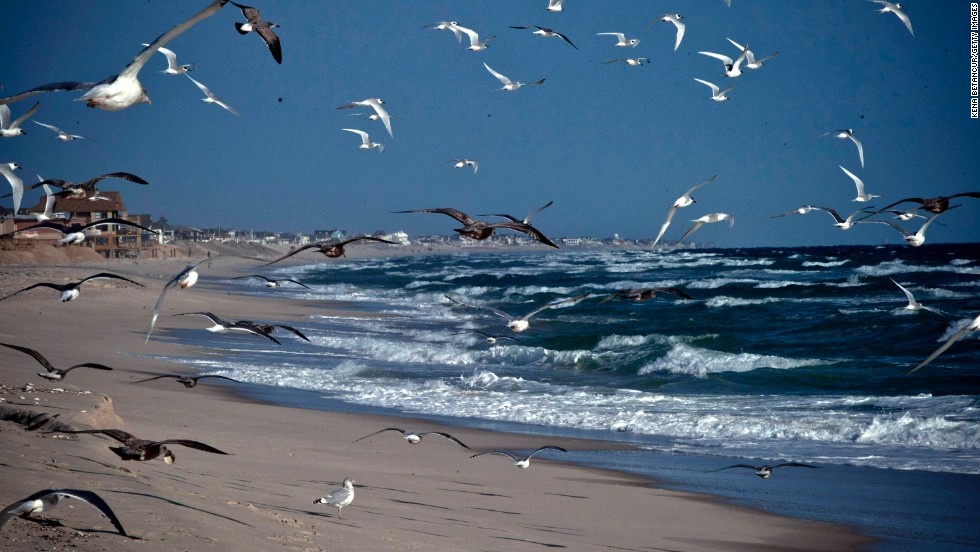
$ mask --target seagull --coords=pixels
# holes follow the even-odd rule
[[[81,244],[87,237],[83,232],[90,228],[115,224],[133,227],[155,234],[159,234],[159,232],[130,221],[119,218],[107,218],[81,225],[75,224],[70,226],[66,226],[60,223],[50,222],[43,222],[10,232],[6,235],[37,229],[49,229],[57,231],[65,236],[58,241],[63,244],[74,245]],[[51,213],[49,207],[53,207],[53,198],[57,196],[49,193],[49,203],[46,207],[45,214],[37,216],[47,219],[53,218],[53,213]]]
[[[177,382],[182,384],[187,388],[194,388],[200,379],[213,378],[223,379],[237,383],[243,383],[239,381],[222,375],[211,375],[187,376],[176,374],[165,374],[137,381],[133,383],[140,383],[163,378],[175,378]]]
[[[138,79],[138,73],[159,47],[164,46],[170,41],[200,21],[216,13],[228,0],[213,0],[204,9],[185,21],[173,27],[160,36],[134,58],[120,74],[111,76],[98,83],[70,81],[42,85],[16,95],[0,99],[0,104],[7,104],[19,101],[31,95],[41,92],[87,90],[87,92],[78,99],[86,101],[86,106],[109,111],[119,111],[140,103],[152,103]]]
[[[894,214],[896,219],[906,221],[916,218],[929,219],[926,216],[918,214],[915,211],[919,208],[915,208],[905,211],[896,210],[890,209],[884,209],[877,212],[885,212],[889,213]]]
[[[882,196],[868,194],[866,193],[863,181],[858,177],[843,167],[839,166],[843,172],[853,180],[857,191],[857,196],[850,201],[865,202],[869,201],[873,198]]]
[[[0,343],[0,345],[22,352],[31,356],[46,369],[46,372],[37,372],[38,375],[52,381],[61,381],[72,369],[85,367],[103,370],[111,370],[114,368],[98,363],[85,363],[77,364],[65,369],[59,369],[54,367],[42,354],[35,350],[25,347],[4,343]]]
[[[121,535],[128,536],[119,520],[106,502],[94,492],[85,490],[67,489],[45,489],[10,505],[0,511],[0,530],[11,517],[18,515],[24,517],[43,512],[44,508],[53,509],[63,498],[72,498],[88,504],[99,510],[102,515],[107,518]]]
[[[852,213],[845,219],[840,216],[834,209],[816,206],[807,206],[800,209],[806,209],[807,213],[812,210],[818,210],[827,212],[835,219],[835,226],[842,230],[849,230],[858,221],[854,221],[854,219],[857,215],[867,213],[866,209],[859,210]],[[799,209],[796,211],[800,214],[806,214],[804,213],[799,213]]]
[[[148,461],[163,455],[163,460],[168,464],[174,464],[175,456],[165,445],[176,444],[212,453],[225,455],[229,454],[206,444],[191,440],[173,439],[154,441],[140,439],[124,431],[117,429],[92,429],[90,430],[61,430],[60,433],[73,434],[103,434],[123,443],[123,447],[108,447],[123,460]]]
[[[411,444],[417,444],[421,441],[423,436],[428,435],[438,435],[448,439],[458,444],[464,448],[468,449],[470,448],[459,440],[448,433],[436,431],[418,432],[414,432],[394,427],[390,427],[375,432],[355,440],[354,443],[386,431],[396,431],[402,434],[405,440]]]
[[[364,149],[369,150],[373,148],[379,149],[379,152],[382,152],[384,148],[384,144],[377,142],[371,142],[367,132],[361,130],[346,128],[341,129],[343,130],[357,134],[361,136],[362,143],[357,147],[360,149]]]
[[[902,290],[909,302],[906,306],[903,307],[904,310],[917,311],[925,309],[935,312],[933,309],[924,306],[916,300],[912,293],[906,288],[893,279],[889,278],[892,282]]]
[[[443,164],[453,163],[452,168],[457,168],[455,169],[463,168],[470,165],[473,169],[473,173],[476,174],[478,167],[478,162],[474,160],[466,159],[452,159]]]
[[[760,60],[756,60],[756,59],[752,51],[751,51],[729,38],[727,38],[728,41],[741,51],[745,52],[746,59],[745,68],[747,69],[756,70],[761,68],[765,62],[779,55],[778,51]]]
[[[694,78],[694,80],[707,86],[712,90],[711,100],[719,102],[723,101],[728,100],[727,94],[733,89],[733,86],[729,86],[728,88],[721,92],[719,87],[712,83],[698,78]]]
[[[563,10],[563,6],[562,5],[564,0],[550,0],[547,9],[548,11],[559,12]]]
[[[487,343],[492,344],[496,344],[498,340],[505,339],[511,340],[524,345],[526,344],[524,342],[514,337],[506,336],[494,336],[475,330],[471,330],[472,333],[476,333],[484,337]]]
[[[457,29],[468,36],[470,41],[470,46],[466,48],[469,51],[481,51],[487,49],[487,42],[497,37],[494,35],[480,42],[478,33],[471,29],[460,26],[457,25]]]
[[[878,10],[879,13],[893,13],[901,20],[914,38],[914,34],[909,17],[900,9],[904,6],[900,3],[893,3],[883,0],[869,0],[870,1],[882,5],[882,9]]]
[[[377,98],[369,98],[361,101],[353,101],[343,106],[336,108],[339,109],[349,109],[355,107],[371,107],[384,124],[391,137],[393,137],[391,126],[390,117],[386,110],[382,106],[384,100]]]
[[[725,67],[724,77],[734,78],[740,76],[742,72],[740,67],[742,62],[746,59],[747,53],[747,44],[737,59],[733,61],[730,57],[720,54],[704,51],[698,51],[699,54],[705,55],[722,61]]]
[[[861,142],[855,136],[853,129],[842,129],[824,133],[822,136],[832,135],[837,138],[842,139],[846,139],[848,138],[856,145],[858,152],[862,168],[865,166],[864,161],[863,147]]]
[[[175,314],[175,316],[202,316],[208,318],[214,325],[205,330],[217,333],[223,333],[231,331],[241,331],[255,335],[265,337],[278,344],[282,344],[270,335],[271,331],[267,332],[256,324],[249,321],[242,321],[232,322],[226,321],[210,312],[188,312]]]
[[[79,281],[65,284],[59,284],[43,282],[32,285],[10,294],[0,299],[2,301],[21,293],[35,288],[44,287],[60,292],[60,301],[65,302],[72,301],[78,297],[80,293],[79,289],[81,285],[91,280],[104,279],[113,279],[125,281],[136,285],[140,287],[146,287],[139,283],[124,277],[114,274],[106,272],[102,272],[85,278]]]
[[[258,278],[266,281],[265,286],[271,288],[281,287],[285,283],[293,283],[308,289],[313,289],[297,280],[293,279],[282,279],[274,280],[258,274],[254,274],[252,275],[243,276],[232,278],[233,279],[237,279]]]
[[[461,32],[457,22],[453,21],[442,21],[426,25],[422,28],[431,28],[435,30],[449,30],[453,32],[456,38],[458,43],[461,42]]]
[[[669,226],[674,215],[677,209],[686,207],[696,202],[691,195],[697,189],[713,181],[718,175],[714,175],[708,179],[690,188],[680,197],[675,201],[668,211],[667,216],[658,234],[651,247],[655,247]]]
[[[574,48],[578,50],[578,47],[573,44],[567,36],[563,34],[548,28],[532,25],[534,26],[509,26],[513,29],[537,29],[532,34],[544,37],[559,37]]]
[[[685,34],[686,25],[679,20],[684,17],[680,14],[664,14],[664,15],[652,21],[645,26],[644,29],[648,28],[655,23],[660,21],[672,23],[676,28],[676,35],[674,52],[677,51]]]
[[[80,135],[76,135],[70,134],[66,132],[55,126],[39,122],[34,119],[34,123],[49,129],[56,133],[57,133],[56,139],[67,142],[68,141],[72,141],[76,139],[84,139],[91,140],[91,139]]]
[[[524,224],[529,224],[531,219],[538,213],[542,211],[552,205],[554,201],[550,201],[540,208],[534,211],[521,220],[508,214],[495,213],[491,214],[482,214],[479,216],[492,216],[501,217],[509,220],[513,222],[520,222]]]
[[[609,35],[617,37],[617,42],[613,45],[616,47],[635,47],[641,40],[633,38],[628,40],[623,33],[613,32],[601,32],[596,35]]]
[[[546,80],[544,79],[530,83],[514,82],[505,76],[497,72],[491,68],[484,62],[485,68],[504,85],[501,88],[496,90],[514,91],[526,84],[535,85],[540,85]]]
[[[599,301],[599,305],[620,297],[624,299],[639,302],[646,301],[657,296],[657,292],[663,292],[670,293],[687,300],[692,300],[693,298],[682,290],[670,287],[656,287],[652,288],[628,289],[618,291]]]
[[[906,198],[895,202],[871,214],[876,214],[884,211],[899,204],[907,202],[913,202],[921,204],[916,209],[922,209],[934,213],[941,213],[950,208],[949,203],[951,198],[964,197],[980,198],[980,192],[964,192],[946,196],[939,196],[932,198]],[[2,165],[0,165],[0,170],[2,170]]]
[[[768,479],[771,475],[773,470],[780,467],[795,467],[818,468],[820,467],[801,463],[789,462],[791,463],[784,463],[771,466],[755,466],[747,464],[738,464],[714,470],[710,470],[709,473],[734,468],[746,468],[755,470],[757,476],[764,479]]]
[[[374,241],[388,244],[397,245],[397,243],[387,240],[370,236],[359,236],[340,242],[326,242],[310,244],[301,247],[290,252],[289,253],[262,266],[267,266],[273,264],[303,251],[310,249],[318,249],[320,253],[329,258],[337,258],[342,256],[346,256],[344,246],[353,242],[364,240]]]
[[[101,175],[80,183],[75,183],[60,179],[46,179],[30,186],[26,189],[33,189],[44,186],[46,184],[55,186],[62,189],[62,190],[54,195],[63,198],[86,199],[91,199],[98,195],[98,189],[95,185],[100,181],[107,178],[113,178],[120,179],[143,185],[148,185],[148,182],[140,177],[130,173],[124,172],[115,172]]]
[[[712,214],[706,215],[692,221],[694,223],[691,228],[687,230],[675,244],[675,246],[680,243],[688,236],[694,232],[703,225],[707,223],[714,223],[727,220],[731,229],[734,224],[734,219],[732,215],[725,213],[714,213]]]
[[[271,334],[275,332],[276,328],[282,328],[309,342],[311,341],[310,339],[297,329],[291,326],[279,324],[264,324],[246,320],[241,320],[234,323],[238,325],[248,325],[256,328],[271,339]]]
[[[608,64],[620,62],[623,62],[630,66],[637,66],[642,65],[650,62],[650,58],[641,57],[639,58],[621,58],[608,61],[604,62],[604,63]]]
[[[471,305],[457,300],[447,295],[443,296],[451,301],[466,307],[482,309],[487,309],[508,321],[507,327],[515,332],[523,332],[529,328],[529,319],[536,314],[548,309],[569,307],[578,303],[590,295],[590,291],[575,297],[558,300],[547,304],[521,317],[514,317],[498,309],[492,307]]]
[[[486,455],[495,454],[509,457],[514,463],[514,465],[520,468],[525,469],[529,467],[531,457],[545,450],[555,450],[563,452],[567,452],[567,450],[561,447],[548,445],[549,446],[543,446],[533,451],[524,458],[520,458],[508,452],[496,450],[473,455],[469,458],[474,458]]]
[[[343,480],[343,487],[332,491],[326,496],[320,498],[314,501],[313,504],[325,504],[338,507],[338,517],[342,520],[341,508],[350,504],[354,499],[355,494],[353,485],[356,481],[348,477]]]
[[[509,221],[505,222],[489,223],[485,221],[479,221],[460,211],[452,208],[434,208],[432,209],[425,209],[402,211],[396,211],[396,213],[409,213],[424,212],[445,214],[464,224],[464,228],[457,228],[453,230],[462,236],[477,240],[484,240],[489,238],[496,228],[506,228],[527,234],[542,243],[551,247],[557,248],[559,247],[541,232],[529,224],[522,222]]]
[[[795,214],[804,215],[817,208],[812,206],[807,205],[794,210],[790,211],[777,215],[772,216],[771,218],[776,218],[783,217]]]
[[[909,246],[918,247],[925,243],[925,232],[929,225],[934,221],[936,217],[940,216],[943,213],[936,213],[923,224],[918,231],[914,233],[910,233],[893,221],[877,220],[869,220],[863,222],[872,223],[877,223],[886,224],[898,230],[906,241]]]
[[[176,59],[176,55],[173,51],[163,47],[159,47],[158,50],[167,59],[168,67],[160,72],[161,73],[172,75],[177,75],[191,71],[196,70],[196,64],[190,64],[178,65]],[[150,46],[144,43],[143,46]]]
[[[32,108],[19,118],[11,122],[11,110],[5,105],[0,105],[0,137],[8,138],[21,135],[26,134],[20,126],[25,121],[33,115],[38,110],[40,102],[36,102]]]
[[[235,27],[239,34],[244,35],[254,31],[262,38],[267,45],[273,57],[277,63],[281,64],[282,60],[282,55],[280,41],[279,37],[271,30],[280,26],[276,23],[264,21],[259,13],[258,9],[233,2],[231,3],[239,8],[247,20],[245,24],[236,22]]]
[[[12,172],[22,167],[19,164],[11,162],[0,164],[0,172],[8,181],[12,187],[12,191],[13,201],[13,214],[15,215],[19,211],[24,189],[22,180]]]
[[[907,375],[913,373],[928,364],[944,352],[965,335],[969,332],[973,331],[980,330],[980,316],[969,322],[951,336],[948,340],[914,368],[905,373]]]
[[[234,115],[238,116],[239,114],[237,111],[215,94],[206,86],[193,78],[189,74],[185,73],[183,74],[200,89],[206,96],[206,97],[201,100],[206,103],[213,103],[225,109]]]

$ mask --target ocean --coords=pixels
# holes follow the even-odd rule
[[[282,347],[250,336],[216,335],[197,330],[163,330],[159,338],[202,346],[209,354],[170,360],[251,383],[248,393],[263,400],[311,408],[348,409],[426,417],[453,424],[547,435],[566,435],[631,443],[638,449],[630,452],[570,453],[562,459],[649,475],[677,488],[721,495],[734,502],[785,514],[853,524],[884,540],[881,549],[972,549],[980,546],[980,450],[980,331],[968,334],[926,367],[910,375],[906,373],[980,312],[980,246],[930,244],[919,248],[884,246],[787,248],[644,250],[594,249],[547,252],[461,252],[371,259],[325,260],[310,254],[310,265],[274,268],[267,276],[296,278],[313,288],[266,288],[260,280],[219,281],[235,293],[328,301],[333,316],[312,310],[307,320],[292,323],[312,339],[310,343],[280,332]],[[460,306],[445,297],[522,316],[550,302],[588,292],[590,296],[575,305],[541,311],[530,318],[528,331],[514,334],[491,309]],[[602,300],[620,289],[675,286],[694,299],[662,294],[648,301]],[[713,471],[735,463],[768,464],[803,461],[823,469],[780,468],[766,481],[741,468]],[[928,310],[909,311],[904,293],[892,280],[909,289]],[[490,343],[476,332],[518,338]]]

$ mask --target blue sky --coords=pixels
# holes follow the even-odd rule
[[[876,13],[878,5],[862,0],[798,2],[746,0],[721,1],[567,0],[563,13],[546,12],[547,0],[394,1],[309,2],[265,0],[258,7],[265,19],[279,23],[284,63],[277,66],[259,37],[234,32],[242,13],[231,4],[169,43],[181,63],[197,63],[192,74],[242,114],[238,117],[199,100],[203,96],[186,77],[159,74],[166,61],[158,54],[139,75],[153,102],[113,113],[86,108],[71,91],[41,94],[37,120],[96,140],[62,143],[48,130],[27,121],[28,135],[0,141],[0,162],[18,162],[25,182],[41,176],[78,181],[115,170],[136,173],[152,183],[146,187],[106,181],[101,189],[122,191],[130,213],[148,213],[193,226],[305,232],[336,227],[358,232],[406,230],[409,234],[450,233],[456,222],[440,214],[392,214],[410,208],[454,207],[472,214],[505,211],[521,217],[552,199],[556,203],[533,222],[550,237],[590,235],[653,239],[671,203],[691,186],[717,173],[717,179],[694,194],[697,203],[678,212],[664,239],[677,239],[695,218],[713,212],[731,212],[737,223],[706,225],[693,237],[726,246],[777,246],[903,243],[898,233],[885,225],[862,225],[842,233],[825,213],[774,219],[769,217],[809,203],[833,208],[845,215],[866,204],[851,203],[856,189],[839,164],[863,178],[878,207],[908,196],[930,197],[980,189],[980,121],[969,118],[969,2],[905,2],[915,33],[914,39],[895,15]],[[206,0],[5,2],[5,45],[0,51],[4,96],[50,82],[100,80],[121,70],[149,41],[204,7]],[[980,201],[966,198],[962,207],[943,216],[927,231],[927,243],[977,241]],[[697,52],[703,50],[737,56],[726,36],[749,46],[759,57],[780,51],[764,68],[726,80],[721,63]],[[379,124],[334,108],[369,97],[382,97],[392,117],[393,138]],[[451,19],[485,36],[496,35],[485,52],[467,52],[449,33],[422,26]],[[866,168],[862,169],[852,142],[820,135],[839,128],[853,128],[865,145]],[[673,51],[675,28],[667,22],[647,23],[667,12],[683,14],[688,30],[678,51]],[[483,61],[514,80],[547,82],[507,93],[484,68]],[[540,25],[567,34],[580,51],[556,38],[542,38],[510,25]],[[715,103],[694,77],[734,87],[727,102]],[[358,137],[341,128],[363,128],[386,150],[358,150]],[[636,48],[623,49],[598,32],[622,32],[642,40]],[[467,157],[480,161],[479,172],[451,169],[446,160]],[[650,58],[652,63],[637,67],[602,62],[629,56]],[[15,118],[34,103],[30,99],[11,105]],[[24,205],[36,202],[36,191],[26,194]]]

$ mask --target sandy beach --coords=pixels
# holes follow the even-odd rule
[[[0,342],[36,348],[58,368],[93,361],[114,367],[113,372],[79,368],[57,383],[35,376],[40,367],[30,356],[7,348],[0,349],[0,415],[0,500],[5,506],[44,488],[94,489],[112,507],[131,538],[122,537],[93,509],[71,501],[29,519],[12,518],[0,532],[4,549],[13,550],[338,550],[538,550],[557,547],[578,550],[859,550],[874,542],[848,527],[783,517],[726,504],[710,496],[665,490],[652,481],[620,473],[586,468],[536,457],[528,470],[520,470],[500,455],[470,459],[471,454],[495,449],[530,450],[546,443],[572,449],[606,449],[615,445],[604,442],[536,437],[438,425],[428,421],[281,407],[243,399],[232,386],[204,382],[190,390],[168,378],[135,385],[136,380],[186,369],[163,359],[203,354],[197,348],[144,339],[153,307],[165,282],[183,268],[187,260],[81,262],[69,265],[0,265],[0,296],[40,281],[66,282],[107,270],[143,283],[145,287],[105,280],[84,285],[79,299],[61,304],[53,290],[36,289],[1,302]],[[247,297],[234,294],[213,279],[251,273],[256,261],[225,259],[202,271],[202,280],[191,289],[170,291],[157,328],[204,328],[201,318],[168,316],[178,312],[211,311],[279,321],[299,327],[310,312],[342,311],[345,305]],[[107,448],[118,443],[103,436],[24,430],[24,412],[60,414],[48,427],[87,429],[119,428],[147,440],[186,439],[201,441],[230,454],[224,456],[175,445],[176,463],[122,461]],[[472,452],[437,436],[411,446],[391,431],[354,443],[356,439],[387,427],[448,431],[472,448]],[[339,519],[336,508],[312,503],[340,485],[345,476],[356,480],[356,497]]]

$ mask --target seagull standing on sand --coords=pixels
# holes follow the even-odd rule
[[[666,218],[651,247],[655,247],[669,226],[674,215],[677,209],[686,207],[696,202],[691,195],[697,189],[713,181],[718,175],[714,175],[708,179],[690,188],[680,197],[675,201],[668,211]]]
[[[355,494],[353,485],[356,481],[348,477],[344,479],[342,488],[331,491],[328,495],[315,500],[312,504],[326,504],[332,506],[337,507],[338,511],[338,517],[343,520],[341,511],[344,506],[351,504],[354,499]]]
[[[664,15],[650,22],[643,28],[645,29],[657,22],[663,21],[672,23],[676,28],[675,46],[674,51],[677,51],[685,34],[686,25],[680,21],[683,17],[681,14],[665,14]]]
[[[388,427],[355,440],[355,443],[372,436],[388,431],[395,431],[401,433],[406,441],[411,444],[417,444],[421,442],[423,436],[428,435],[439,435],[454,442],[467,449],[470,448],[459,440],[448,433],[436,431],[419,432],[415,432],[393,427]]]
[[[757,476],[764,479],[768,479],[771,475],[773,470],[780,467],[794,467],[817,468],[820,467],[801,463],[789,462],[791,463],[784,463],[771,466],[755,466],[747,464],[738,464],[714,470],[710,470],[710,472],[715,472],[725,470],[732,468],[745,468],[755,470]]]
[[[882,196],[877,195],[867,194],[865,191],[865,187],[863,181],[858,177],[843,167],[839,166],[840,169],[848,176],[852,179],[856,187],[857,196],[850,201],[865,202],[869,201],[873,198]]]
[[[232,278],[233,279],[239,279],[258,278],[265,281],[265,286],[271,288],[281,287],[285,283],[293,283],[298,285],[307,289],[311,289],[310,287],[295,279],[282,279],[274,280],[258,274],[251,275],[243,276]]]
[[[763,66],[765,62],[779,55],[778,51],[760,60],[756,60],[754,53],[731,39],[727,38],[728,41],[741,51],[745,51],[746,60],[745,67],[746,69],[755,70],[759,69]]]
[[[509,26],[513,29],[537,29],[532,34],[544,37],[559,37],[574,48],[578,50],[578,48],[572,43],[568,37],[563,34],[548,28],[538,26],[534,25],[535,26]]]
[[[112,279],[125,281],[136,285],[140,287],[145,287],[141,284],[122,276],[106,272],[102,272],[85,278],[79,281],[65,284],[58,284],[46,282],[41,282],[27,287],[10,294],[0,299],[2,301],[26,291],[41,287],[52,289],[59,292],[61,302],[67,302],[76,299],[80,294],[80,286],[85,283],[93,280],[104,279]]]
[[[507,77],[497,72],[491,68],[484,62],[484,65],[488,72],[489,72],[503,84],[501,88],[496,90],[515,91],[526,84],[533,85],[539,85],[543,83],[545,79],[529,83],[518,82],[512,81]]]
[[[906,375],[914,372],[927,365],[953,345],[957,341],[970,332],[980,330],[980,316],[977,317],[965,325],[955,333],[943,344],[918,365],[906,373]]]
[[[723,91],[716,85],[712,83],[698,78],[694,78],[694,80],[709,87],[712,91],[712,95],[710,99],[717,102],[725,101],[729,99],[727,95],[733,88],[733,86],[729,86],[728,88]]]
[[[15,516],[27,517],[34,514],[43,512],[45,508],[52,509],[63,499],[72,498],[88,504],[97,509],[103,516],[107,518],[119,533],[124,536],[128,536],[119,520],[106,502],[94,492],[85,490],[67,489],[45,489],[9,505],[0,512],[0,530],[6,524],[9,519]]]
[[[562,452],[567,452],[567,450],[561,447],[548,445],[549,446],[543,446],[533,451],[523,458],[518,457],[508,452],[497,450],[476,454],[469,458],[475,458],[481,456],[493,454],[505,456],[511,459],[517,467],[524,469],[529,468],[530,460],[534,455],[546,450],[554,450]]]
[[[138,79],[138,73],[159,47],[163,46],[198,22],[215,14],[228,0],[214,0],[205,8],[187,20],[175,26],[160,36],[134,58],[120,74],[111,76],[98,83],[87,83],[72,81],[42,85],[16,95],[0,99],[0,104],[12,103],[41,92],[83,90],[88,90],[80,99],[86,101],[86,106],[109,111],[119,111],[140,103],[150,104],[150,100]]]
[[[65,142],[74,140],[79,139],[85,139],[90,140],[92,139],[79,135],[70,134],[66,132],[55,126],[47,124],[34,120],[34,123],[49,129],[56,133],[58,135],[55,138]]]
[[[862,168],[865,166],[864,160],[863,145],[855,136],[853,129],[840,129],[823,134],[822,136],[834,135],[833,137],[841,139],[850,139],[856,146]]]
[[[356,107],[371,107],[375,112],[375,113],[385,126],[391,137],[393,137],[391,126],[390,117],[386,110],[382,106],[385,100],[378,98],[369,98],[361,101],[354,101],[335,109],[348,109]]]
[[[152,441],[138,438],[124,431],[117,429],[93,429],[89,430],[59,430],[58,433],[75,434],[103,434],[123,443],[123,447],[108,447],[123,460],[146,461],[154,459],[162,455],[166,464],[173,464],[176,456],[168,449],[167,444],[178,444],[183,446],[216,454],[228,455],[228,453],[219,450],[209,445],[197,441],[178,439],[171,439],[159,441]]]
[[[242,12],[247,21],[246,23],[235,23],[235,28],[239,34],[244,35],[254,31],[260,36],[267,45],[271,54],[277,63],[282,64],[282,56],[280,40],[278,36],[271,30],[280,26],[275,23],[263,20],[258,9],[233,2],[231,3],[239,8]]]
[[[199,380],[203,379],[212,378],[223,379],[237,383],[241,383],[243,382],[221,375],[211,375],[187,376],[176,374],[165,374],[137,381],[133,383],[140,383],[165,378],[175,378],[177,383],[179,383],[185,386],[185,388],[195,388]]]
[[[193,78],[185,72],[184,75],[200,89],[206,96],[206,97],[201,100],[206,103],[213,103],[225,109],[234,115],[238,116],[239,114],[237,111],[215,94],[206,86]]]
[[[616,47],[630,47],[635,48],[641,40],[635,38],[627,39],[623,33],[613,32],[601,32],[596,35],[609,35],[617,37],[617,42],[613,45]]]
[[[731,229],[734,224],[734,218],[732,215],[725,213],[714,213],[712,214],[706,215],[692,221],[694,223],[691,228],[686,231],[676,243],[675,245],[680,244],[686,237],[690,235],[703,225],[709,223],[714,223],[728,220],[728,222]]]
[[[8,181],[12,187],[12,191],[13,201],[13,216],[19,211],[24,189],[22,180],[12,172],[22,167],[19,164],[11,162],[0,164],[0,172]]]
[[[309,244],[296,249],[279,258],[269,262],[261,266],[267,266],[278,262],[303,251],[311,249],[318,249],[320,253],[329,258],[338,258],[345,255],[345,246],[353,242],[365,240],[397,245],[397,243],[387,240],[370,236],[359,236],[339,242],[328,242]]]
[[[0,343],[0,345],[22,352],[31,356],[46,369],[46,372],[37,372],[38,375],[52,381],[61,381],[72,369],[85,367],[103,370],[111,370],[114,368],[98,363],[85,363],[77,364],[65,369],[59,369],[53,366],[42,354],[35,350],[25,347],[4,343]]]
[[[360,136],[362,143],[357,147],[360,149],[364,149],[369,150],[373,148],[378,148],[381,153],[384,148],[384,144],[377,142],[372,142],[367,132],[357,129],[343,128],[342,130],[357,134]]]
[[[880,13],[893,13],[902,21],[914,39],[914,34],[910,20],[907,14],[906,14],[900,9],[904,6],[900,3],[893,3],[883,0],[868,0],[870,1],[879,4],[884,7],[877,11]]]
[[[0,105],[0,137],[8,138],[25,134],[20,125],[33,115],[39,109],[39,102],[36,102],[32,108],[19,118],[11,122],[11,110],[5,105]]]
[[[423,212],[445,214],[464,224],[464,228],[455,228],[454,231],[463,236],[476,240],[484,240],[489,238],[496,228],[505,228],[524,233],[542,243],[551,247],[557,248],[559,247],[540,231],[529,224],[522,222],[516,222],[512,220],[505,222],[490,223],[474,219],[465,213],[452,208],[434,208],[403,211],[396,211],[396,213],[410,213]]]
[[[498,309],[492,307],[472,305],[459,301],[447,295],[443,295],[452,302],[471,308],[484,309],[489,310],[495,314],[507,320],[507,327],[515,332],[523,332],[529,328],[529,319],[536,314],[548,309],[563,308],[575,305],[590,295],[590,291],[575,297],[558,300],[547,304],[521,317],[514,317]]]

